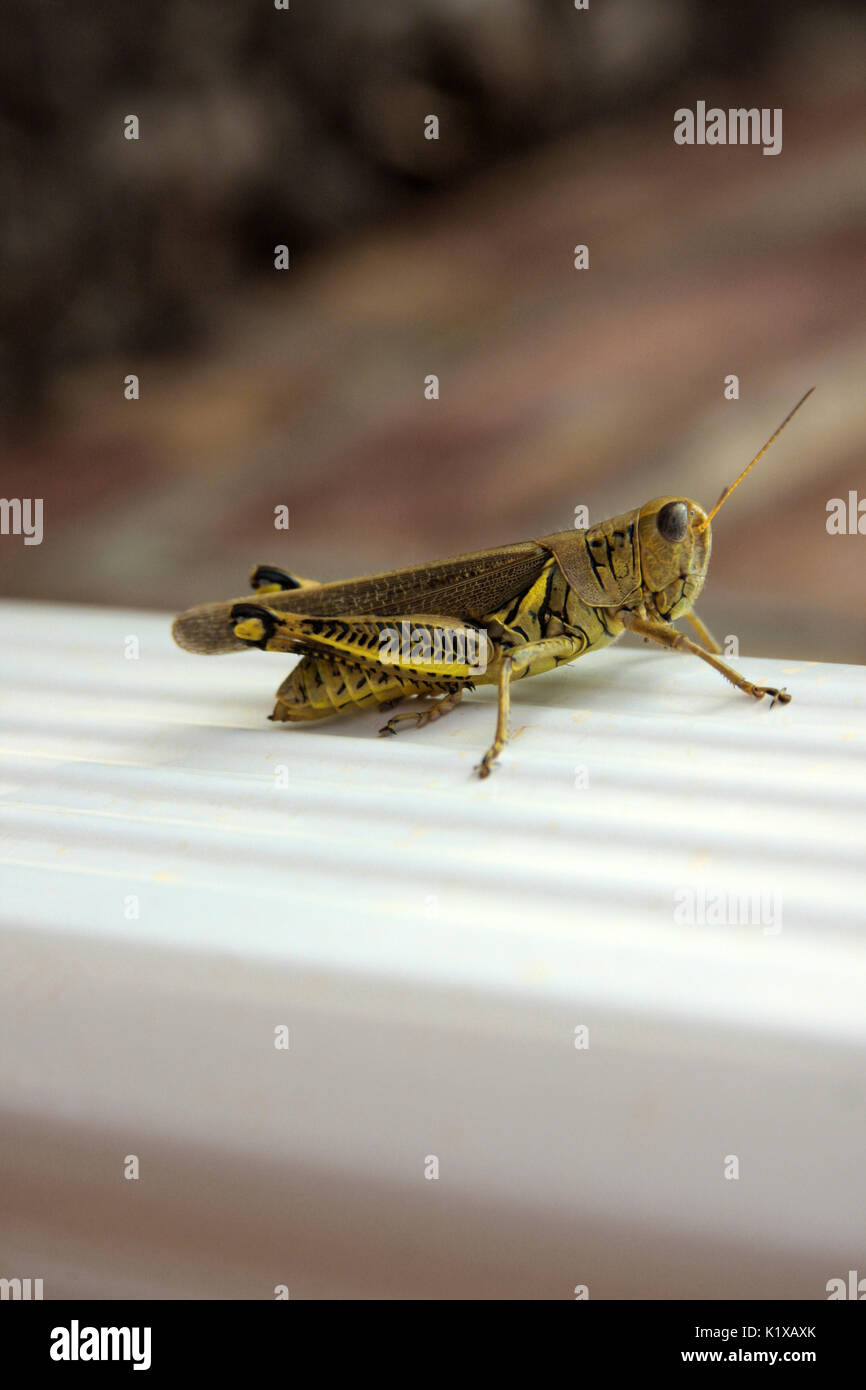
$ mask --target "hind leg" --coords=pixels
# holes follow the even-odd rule
[[[257,565],[252,572],[250,579],[251,588],[261,594],[268,594],[288,590],[317,587],[317,581],[308,580],[277,567],[265,565]]]

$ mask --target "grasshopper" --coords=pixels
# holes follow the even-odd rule
[[[709,513],[693,500],[667,495],[589,527],[354,580],[318,583],[270,566],[257,566],[250,580],[254,593],[244,598],[197,606],[176,618],[172,636],[183,649],[198,653],[221,653],[250,647],[302,656],[277,693],[273,721],[305,722],[370,707],[389,707],[408,697],[430,697],[429,706],[392,717],[379,732],[394,733],[405,720],[420,728],[454,710],[464,692],[480,684],[498,685],[496,736],[475,771],[485,778],[507,742],[512,681],[540,674],[610,644],[626,630],[665,647],[697,655],[741,691],[759,700],[769,695],[772,705],[791,701],[787,690],[753,684],[720,659],[721,648],[692,610],[706,577],[711,549],[711,521],[726,500],[768,449],[812,391],[811,387],[734,482],[727,487]],[[672,626],[677,618],[686,618],[699,640],[694,641]],[[409,639],[395,646],[395,633]]]

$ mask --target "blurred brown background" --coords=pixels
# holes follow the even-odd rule
[[[294,0],[285,12],[264,0],[188,0],[182,4],[7,0],[0,23],[0,169],[5,194],[0,228],[3,428],[0,496],[45,498],[42,546],[0,535],[0,594],[166,608],[242,593],[254,562],[274,562],[323,579],[378,570],[567,528],[581,503],[595,520],[669,491],[711,504],[810,384],[816,394],[719,518],[703,616],[721,637],[736,632],[744,652],[856,662],[866,660],[866,536],[826,534],[827,499],[865,493],[866,361],[866,12],[859,5],[595,0],[582,12],[565,0]],[[697,104],[783,108],[783,152],[770,158],[757,147],[675,146],[673,112]],[[290,507],[291,531],[274,532],[273,509]],[[589,245],[590,269],[573,269],[575,244]],[[140,376],[141,399],[124,400],[126,374]],[[139,116],[140,140],[123,139],[123,117]],[[289,245],[291,269],[274,269],[274,246]],[[739,375],[740,400],[724,400],[724,377]],[[427,374],[440,377],[440,400],[424,399]],[[424,139],[426,115],[439,116],[440,140]]]

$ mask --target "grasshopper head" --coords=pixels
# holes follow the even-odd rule
[[[689,611],[700,592],[706,575],[711,547],[711,521],[727,499],[764,455],[793,416],[813,391],[814,387],[809,389],[788,414],[767,442],[730,485],[726,487],[709,513],[692,500],[673,497],[660,497],[646,504],[639,511],[638,534],[642,589],[653,600],[659,614],[668,621]]]
[[[688,611],[700,593],[707,571],[711,547],[711,531],[704,508],[692,500],[667,496],[654,499],[641,507],[638,528],[642,587],[651,597],[660,616],[668,621]]]

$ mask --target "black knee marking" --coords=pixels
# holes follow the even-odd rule
[[[240,603],[233,606],[230,613],[230,621],[234,635],[249,646],[265,650],[276,629],[276,621],[272,614],[265,608],[254,604]],[[261,625],[262,631],[261,637],[251,638],[244,636],[236,631],[237,625],[254,619]]]
[[[290,574],[276,567],[265,565],[259,565],[253,571],[249,581],[254,591],[266,586],[277,585],[282,589],[290,590],[300,588],[299,582]]]

